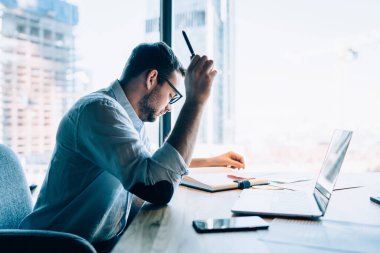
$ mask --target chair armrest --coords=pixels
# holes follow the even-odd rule
[[[96,253],[96,251],[92,245],[86,240],[76,235],[62,232],[42,230],[7,229],[0,229],[0,252],[34,252],[38,253],[41,252],[76,253]]]

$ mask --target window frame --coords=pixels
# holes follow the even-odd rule
[[[160,0],[160,40],[166,43],[170,48],[172,45],[172,0]],[[159,124],[159,146],[162,146],[167,138],[171,130],[171,112],[167,112],[167,113],[163,115],[160,119]]]

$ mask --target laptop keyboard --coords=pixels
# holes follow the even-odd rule
[[[259,203],[258,206],[266,211],[271,210],[282,213],[294,213],[292,212],[302,213],[304,212],[309,213],[313,210],[315,210],[313,200],[310,195],[304,192],[270,191],[244,190],[241,196],[242,197],[246,198],[246,200],[253,199],[250,201],[250,205],[254,205],[252,201]]]
[[[282,192],[277,192],[278,195],[273,199],[272,204],[272,208],[281,208],[281,210],[311,210],[311,208],[310,197],[303,192],[283,192],[286,194],[281,194]]]

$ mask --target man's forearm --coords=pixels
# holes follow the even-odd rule
[[[210,158],[193,158],[190,163],[189,167],[195,168],[196,167],[208,167],[213,165],[209,163]]]
[[[171,134],[167,141],[180,153],[187,165],[189,165],[191,161],[192,155],[194,148],[203,110],[205,105],[188,102],[185,102],[185,103],[181,111]]]
[[[185,78],[186,96],[186,100],[178,118],[172,133],[169,138],[168,141],[182,156],[187,165],[190,164],[195,143],[201,119],[202,112],[211,92],[211,86],[214,78],[217,73],[217,71],[213,69],[213,61],[208,59],[205,55],[201,57],[198,55],[193,56],[189,66],[187,69]]]

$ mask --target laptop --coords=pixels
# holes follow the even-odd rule
[[[323,164],[314,189],[313,193],[301,192],[259,190],[247,189],[243,190],[238,200],[236,201],[231,210],[234,214],[253,215],[280,217],[311,218],[317,218],[322,217],[325,213],[341,168],[344,158],[352,136],[352,131],[342,130],[335,130],[328,148]]]

